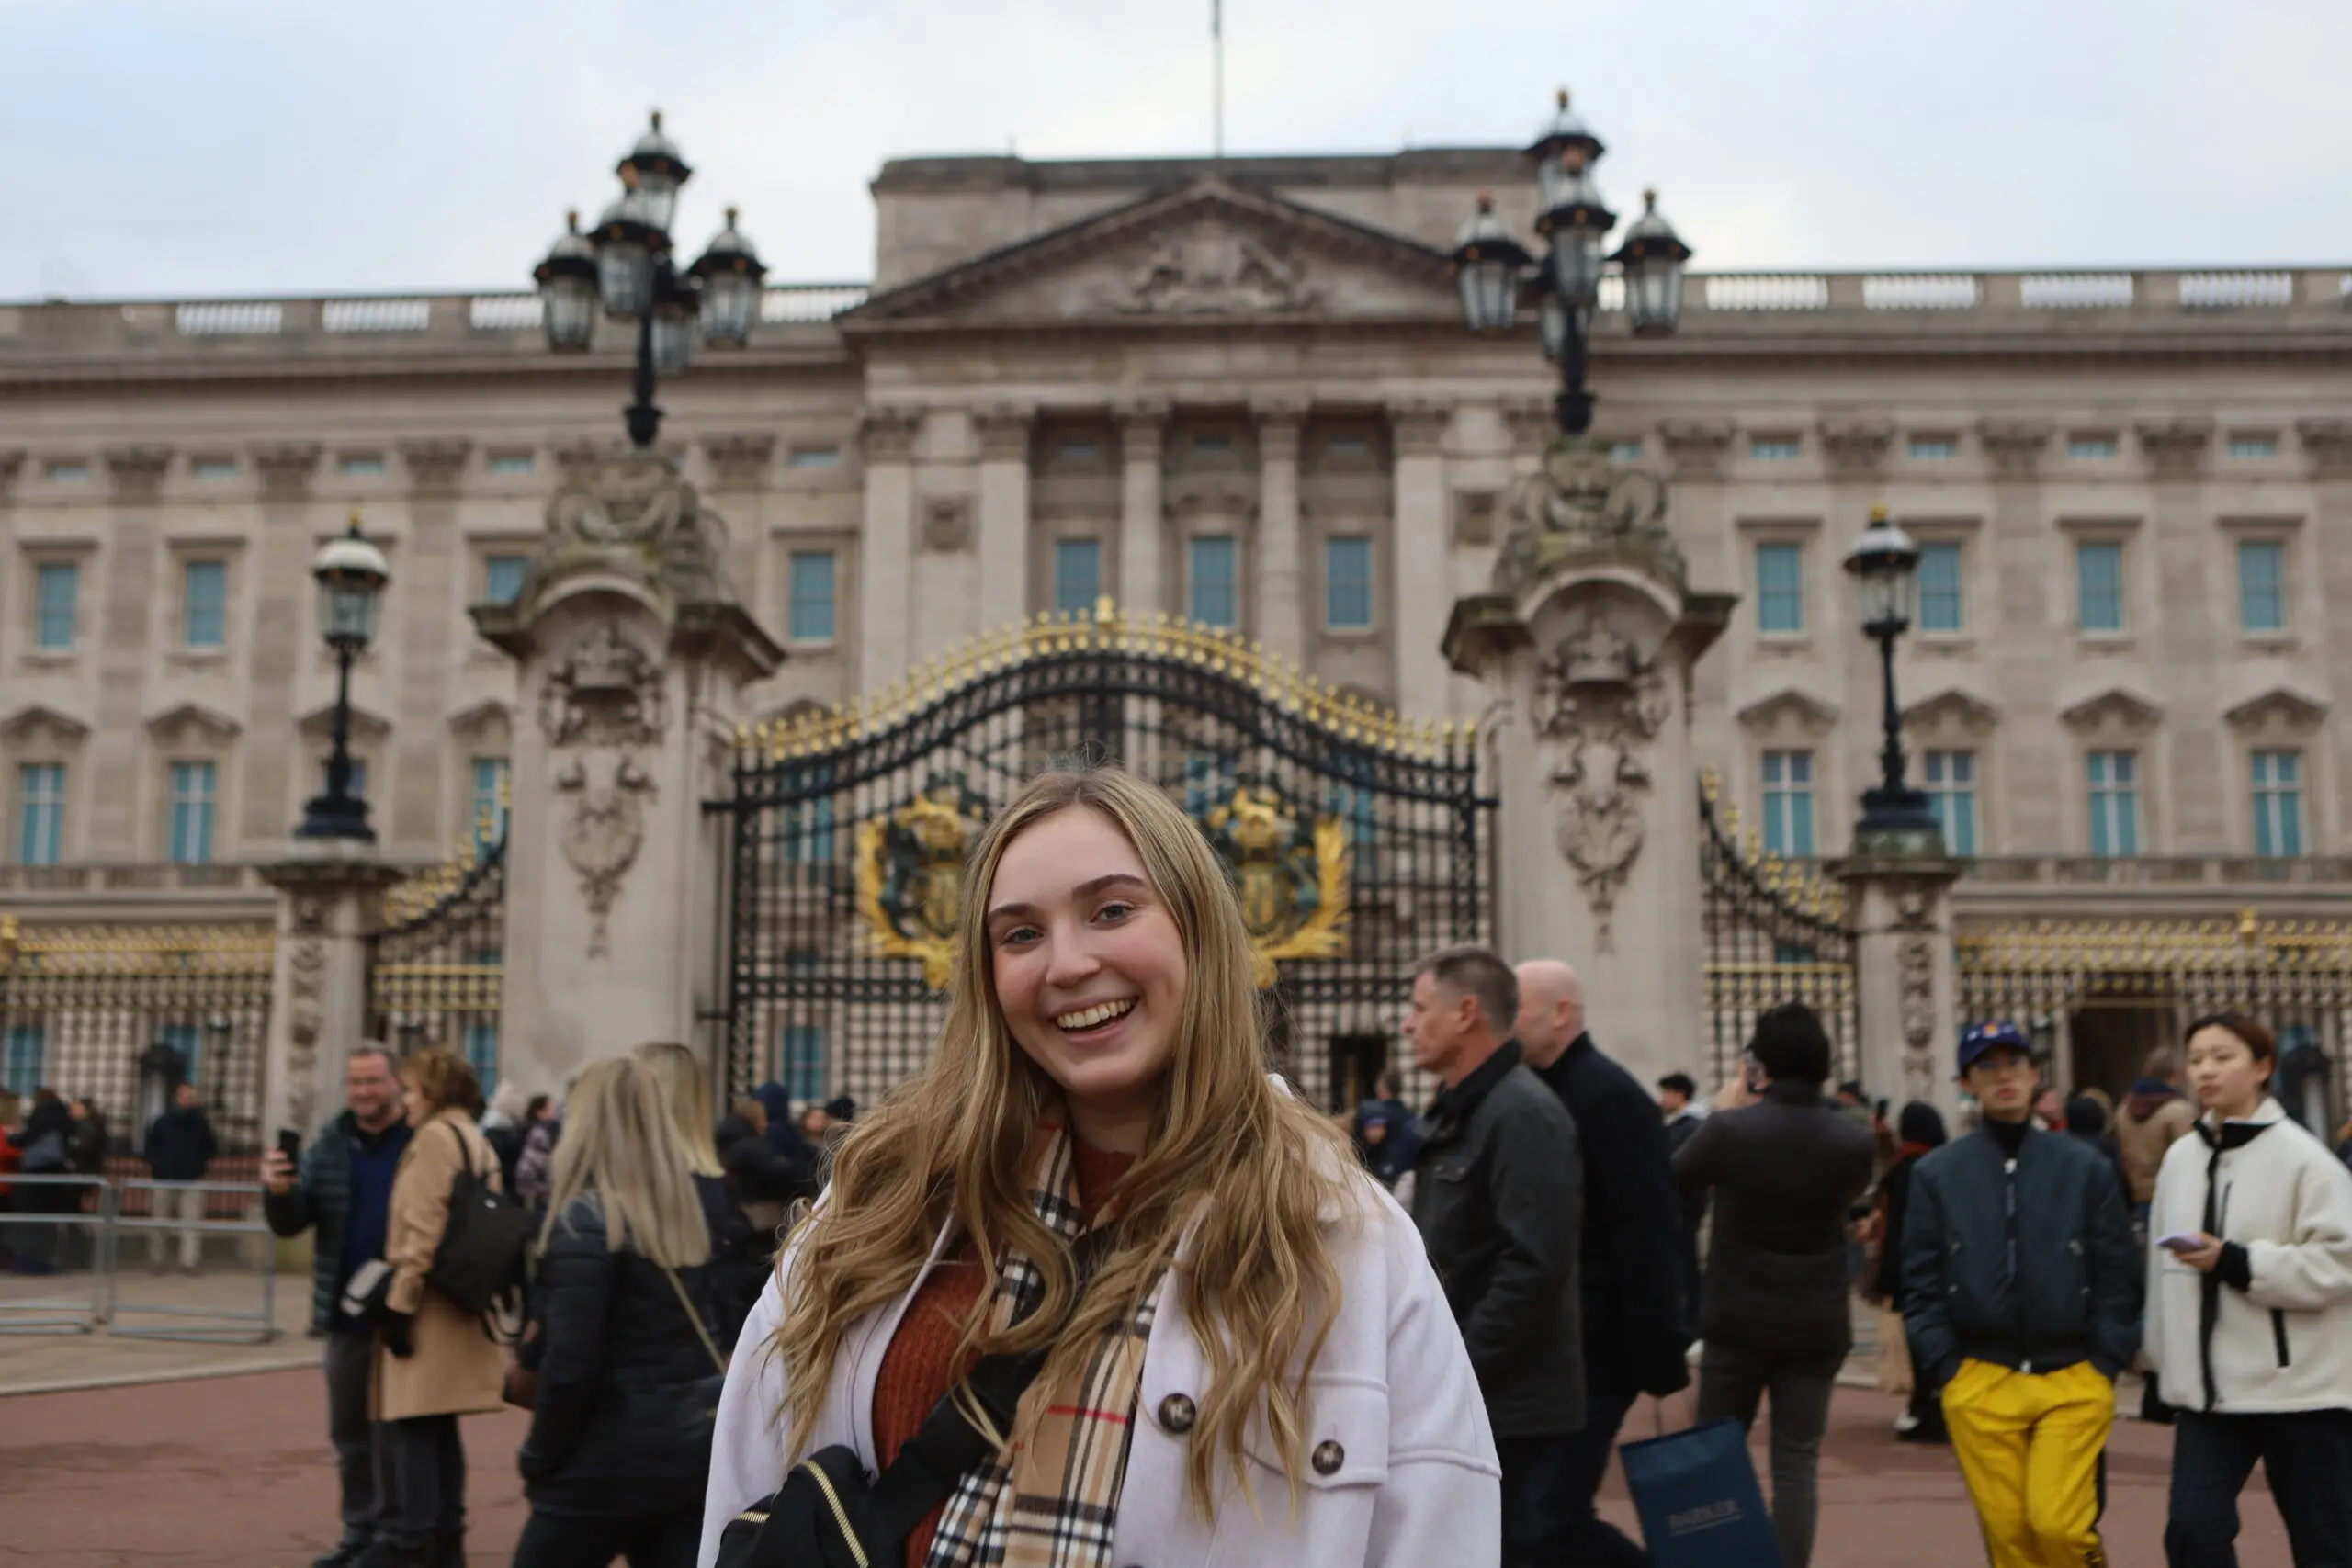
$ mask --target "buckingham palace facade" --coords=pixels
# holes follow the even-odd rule
[[[1793,864],[1840,854],[1880,746],[1878,672],[1838,563],[1877,503],[1923,546],[1918,625],[1899,656],[1905,739],[1967,873],[1957,907],[1972,918],[2340,917],[2352,892],[2352,732],[2334,708],[2352,643],[2329,609],[2351,600],[2352,456],[2352,267],[2193,271],[1707,274],[1702,251],[1675,336],[1636,340],[1606,308],[1594,327],[1595,431],[1669,484],[1669,520],[1698,588],[1737,595],[1730,626],[1696,674],[1695,745],[1758,852]],[[895,160],[875,179],[878,243],[870,283],[769,287],[751,344],[662,385],[663,446],[725,522],[736,589],[788,656],[756,694],[764,716],[847,705],[994,627],[1101,601],[1228,628],[1336,691],[1417,717],[1477,718],[1478,694],[1438,652],[1451,604],[1487,585],[1502,530],[1499,498],[1551,435],[1550,377],[1531,339],[1468,336],[1444,254],[1486,186],[1521,233],[1533,216],[1518,152],[1464,148],[1376,156],[1050,162],[996,156]],[[386,850],[431,863],[496,819],[517,702],[512,664],[475,633],[468,607],[514,594],[560,474],[616,443],[632,342],[616,329],[587,355],[548,354],[535,297],[521,291],[410,297],[32,303],[0,307],[0,914],[62,919],[241,918],[271,903],[248,864],[277,852],[321,774],[335,688],[307,573],[312,552],[356,512],[394,576],[378,643],[354,673],[355,750]]]

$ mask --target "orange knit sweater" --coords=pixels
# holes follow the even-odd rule
[[[887,1468],[978,1356],[955,1357],[962,1325],[978,1300],[983,1276],[967,1238],[924,1280],[904,1315],[886,1352],[877,1375],[873,1413],[877,1463]],[[1091,1212],[1133,1163],[1133,1156],[1101,1152],[1079,1142],[1075,1149],[1080,1201]],[[920,1568],[928,1555],[944,1507],[934,1509],[907,1539],[906,1568]]]

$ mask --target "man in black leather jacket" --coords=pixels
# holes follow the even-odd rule
[[[2137,1351],[2141,1326],[2139,1269],[2124,1193],[2105,1156],[2083,1141],[2036,1128],[2031,1115],[2040,1078],[2029,1039],[2011,1023],[1979,1024],[1963,1034],[1958,1056],[1962,1083],[1979,1100],[1984,1125],[1920,1160],[1912,1176],[1903,1236],[1904,1309],[1918,1379],[1940,1389],[1950,1435],[1996,1563],[2098,1568],[2107,1561],[2098,1534],[2099,1460],[2114,1417],[2112,1381]]]

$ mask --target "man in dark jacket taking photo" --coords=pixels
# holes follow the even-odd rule
[[[2103,1568],[2107,1561],[2097,1527],[2100,1507],[2099,1461],[2114,1418],[2113,1380],[2137,1351],[2141,1329],[2139,1271],[2123,1190],[2105,1156],[2087,1143],[2032,1124],[2040,1076],[2029,1039],[2012,1023],[1993,1021],[1968,1030],[1957,1052],[1961,1081],[1983,1109],[1982,1127],[1921,1159],[1913,1172],[1902,1240],[1904,1311],[1920,1381],[1940,1389],[1947,1427],[1996,1568]]]

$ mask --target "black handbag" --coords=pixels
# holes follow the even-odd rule
[[[953,1494],[964,1473],[993,1453],[996,1446],[968,1417],[950,1391],[879,1477],[868,1477],[855,1449],[842,1444],[821,1449],[794,1467],[778,1491],[738,1514],[723,1529],[714,1568],[869,1568],[903,1560],[905,1540],[928,1515]],[[998,1431],[1011,1430],[1020,1399],[1044,1366],[1048,1350],[980,1358],[968,1376],[971,1392]],[[1082,1236],[1073,1253],[1081,1293],[1111,1241],[1110,1226]]]
[[[463,1164],[453,1179],[446,1225],[426,1278],[427,1285],[469,1314],[485,1314],[496,1310],[519,1323],[533,1217],[517,1199],[496,1189],[473,1169],[466,1142],[454,1125],[447,1128],[459,1142]]]

